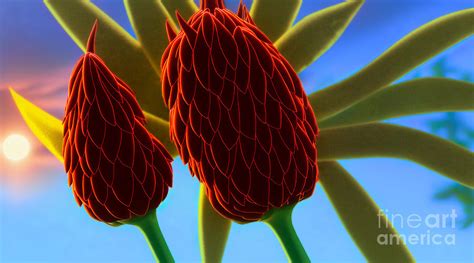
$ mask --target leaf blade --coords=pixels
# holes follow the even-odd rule
[[[177,18],[175,16],[176,11],[178,11],[183,18],[188,19],[196,12],[198,11],[198,8],[195,3],[191,0],[161,0],[161,1],[171,15],[176,25],[178,24]]]
[[[165,24],[168,19],[171,25],[174,29],[175,27],[170,15],[165,7],[160,1],[138,0],[124,0],[125,7],[135,33],[147,57],[160,77],[161,77],[161,57],[168,44],[168,41]]]
[[[145,126],[149,132],[153,134],[156,138],[160,140],[172,156],[177,156],[178,154],[177,150],[175,146],[171,141],[169,135],[169,123],[166,121],[145,111],[144,110],[144,114],[146,119],[146,124]]]
[[[444,16],[428,23],[403,38],[370,64],[354,75],[343,81],[312,94],[309,98],[319,120],[325,119],[338,113],[388,85],[430,58],[473,34],[472,20],[474,17],[474,9],[468,9]]]
[[[390,124],[365,124],[362,125],[321,130],[320,136],[318,142],[318,159],[322,161],[341,159],[366,158],[373,157],[385,157],[405,159],[413,161],[435,171],[471,188],[474,188],[474,176],[471,175],[474,168],[474,153],[471,152],[451,142],[418,130]]]
[[[206,195],[205,187],[201,185],[200,191],[198,216],[199,220],[199,236],[200,248],[203,262],[221,262],[223,257],[230,230],[232,223],[232,221],[221,216],[217,213],[209,202]]]
[[[376,93],[368,98],[357,103],[336,115],[320,122],[319,125],[322,128],[327,128],[345,126],[373,122],[410,115],[435,112],[442,112],[465,111],[474,110],[474,84],[466,82],[443,78],[422,78],[397,84],[382,90]]]
[[[363,0],[358,0],[354,1],[349,1],[336,5],[327,8],[312,14],[304,18],[293,27],[286,32],[275,44],[278,49],[294,68],[296,72],[300,72],[324,54],[339,38],[348,26],[364,2]]]
[[[61,121],[48,113],[44,111],[10,88],[10,93],[22,117],[32,132],[39,140],[59,161],[63,162],[62,150],[63,136],[63,127]]]
[[[251,7],[250,14],[252,18],[257,25],[267,36],[270,40],[275,41],[279,39],[282,35],[290,29],[294,22],[300,9],[303,0],[254,0]]]
[[[395,229],[370,196],[344,168],[336,162],[319,162],[320,176],[320,182],[330,201],[351,237],[369,262],[379,262],[383,261],[396,262],[415,262],[406,246],[401,243],[397,244],[382,245],[377,242],[380,235],[385,236],[398,235]]]
[[[111,18],[96,6],[88,1],[78,1],[44,0],[46,6],[58,22],[79,47],[84,51],[90,31],[95,20],[98,19],[99,23],[99,30],[96,40],[96,52],[106,63],[109,68],[123,80],[134,90],[142,108],[147,111],[164,119],[168,119],[168,111],[161,97],[161,81],[157,73],[148,60],[139,43]]]

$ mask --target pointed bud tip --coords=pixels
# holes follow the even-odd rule
[[[193,44],[197,36],[197,32],[188,24],[186,20],[182,17],[178,11],[176,11],[176,16],[178,20],[178,22],[181,28],[184,32],[188,40],[191,45]]]
[[[225,7],[225,5],[224,0],[201,0],[201,2],[200,6],[201,10],[210,9],[208,10],[212,11],[216,8],[219,8],[224,9]]]
[[[86,52],[95,53],[95,46],[96,34],[98,26],[98,20],[96,19],[91,30],[87,43],[87,45]]]
[[[177,9],[175,13],[178,20],[179,25],[180,25],[182,28],[184,23],[185,24],[187,25],[187,21],[182,17],[178,10]]]
[[[177,35],[175,31],[172,27],[168,20],[167,19],[165,26],[166,24],[166,30],[169,42],[171,42],[176,36]]]

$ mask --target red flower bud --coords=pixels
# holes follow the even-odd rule
[[[135,216],[144,216],[148,211],[156,208],[166,196],[172,184],[172,158],[162,144],[144,128],[145,118],[132,90],[110,70],[94,51],[95,34],[97,29],[97,22],[90,35],[86,54],[80,58],[73,71],[70,81],[64,121],[63,153],[65,162],[65,169],[68,175],[68,183],[72,188],[77,203],[84,206],[89,215],[98,221],[111,222],[130,219]]]
[[[201,9],[186,22],[178,13],[178,19],[182,30],[177,34],[168,26],[169,45],[163,56],[162,63],[163,97],[170,110],[170,134],[184,162],[188,163],[191,171],[206,187],[207,195],[214,208],[225,217],[244,222],[260,220],[267,211],[297,202],[308,197],[313,193],[318,176],[316,142],[318,129],[313,111],[296,73],[285,58],[280,54],[273,44],[254,24],[246,7],[241,3],[237,15],[224,8],[223,1],[201,1]]]

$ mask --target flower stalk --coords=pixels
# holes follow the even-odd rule
[[[310,262],[310,259],[305,250],[293,226],[292,219],[292,215],[293,209],[295,205],[290,205],[278,209],[270,210],[263,222],[269,225],[279,240],[281,245],[284,250],[289,262],[294,262],[303,263]]]
[[[143,217],[139,217],[129,220],[124,223],[138,227],[145,237],[150,248],[155,258],[156,262],[167,263],[175,263],[174,259],[162,233],[156,216],[156,210],[151,210],[148,214]]]

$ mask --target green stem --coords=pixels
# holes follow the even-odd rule
[[[292,221],[292,212],[295,205],[291,205],[270,211],[268,215],[263,221],[268,224],[274,232],[278,238],[288,258],[289,262],[293,262],[302,263],[311,262],[293,226]]]
[[[174,259],[169,249],[159,226],[158,221],[156,215],[156,210],[152,210],[143,217],[139,217],[128,221],[123,223],[133,225],[139,228],[144,235],[153,253],[154,257],[157,262],[168,263],[175,263]]]

